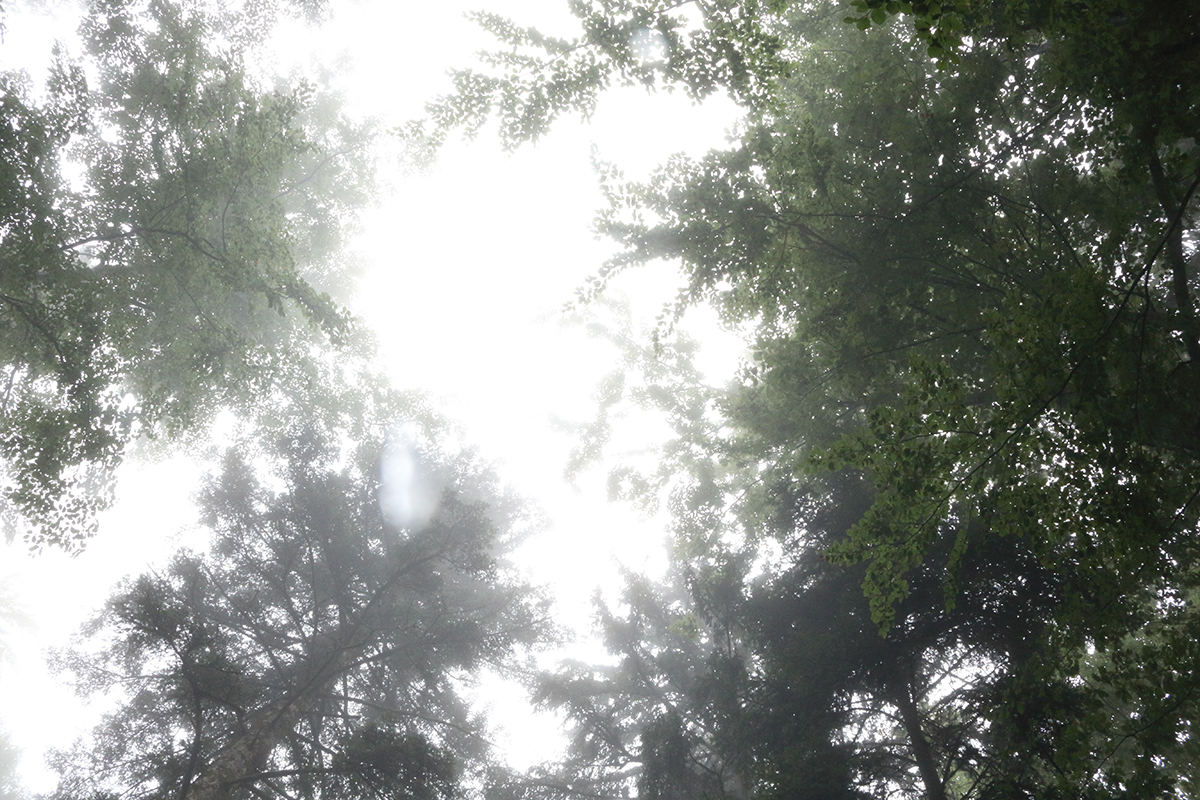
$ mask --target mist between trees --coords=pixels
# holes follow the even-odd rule
[[[54,755],[58,798],[708,798],[1200,798],[1200,537],[1200,387],[1195,192],[1200,182],[1200,3],[1120,0],[1018,2],[574,1],[579,36],[563,40],[481,12],[497,44],[415,123],[390,132],[349,121],[332,98],[307,85],[260,85],[244,65],[281,13],[308,14],[316,25],[329,8],[107,0],[88,5],[80,33],[87,52],[58,56],[43,94],[13,73],[3,76],[0,129],[0,460],[9,533],[34,548],[84,549],[134,443],[195,448],[218,412],[237,415],[239,438],[217,458],[199,495],[210,550],[180,553],[165,569],[128,579],[58,664],[84,690],[118,698],[116,710],[74,750]],[[644,182],[626,181],[617,163],[595,165],[606,200],[596,224],[615,252],[575,300],[578,313],[625,352],[624,369],[606,382],[568,470],[602,464],[615,499],[670,510],[672,571],[664,581],[629,573],[621,603],[598,607],[596,630],[612,657],[535,672],[528,658],[556,640],[552,609],[505,556],[532,524],[536,499],[515,500],[474,456],[450,446],[437,411],[378,376],[368,335],[334,298],[345,280],[342,243],[373,191],[372,148],[398,139],[415,160],[433,158],[450,136],[495,134],[511,149],[534,143],[562,116],[590,115],[603,92],[625,84],[701,98],[724,92],[747,112],[730,145],[697,160],[675,156]],[[506,766],[460,688],[483,667],[525,676],[532,703],[562,715],[566,756],[524,772]],[[605,320],[607,281],[657,259],[680,263],[688,283],[651,338]],[[701,304],[744,331],[752,354],[730,386],[707,386],[674,322]],[[614,460],[606,443],[630,406],[658,413],[674,431],[653,469]]]

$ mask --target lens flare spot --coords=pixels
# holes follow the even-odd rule
[[[642,27],[634,31],[631,37],[630,44],[631,49],[640,64],[644,66],[666,62],[668,54],[668,43],[662,32],[646,27]]]
[[[380,462],[380,478],[379,501],[381,513],[387,523],[401,529],[413,529],[422,527],[430,522],[438,510],[441,492],[439,483],[426,463],[414,441],[406,436],[400,436],[386,447]]]

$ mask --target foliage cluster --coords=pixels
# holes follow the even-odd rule
[[[492,757],[484,717],[472,709],[465,689],[479,669],[511,667],[527,647],[551,635],[543,603],[504,560],[532,520],[476,458],[443,445],[446,426],[420,398],[398,393],[370,366],[370,344],[330,294],[348,294],[345,239],[373,194],[372,124],[347,119],[334,96],[294,81],[264,87],[246,65],[283,8],[270,1],[230,5],[162,0],[98,0],[87,5],[80,30],[86,50],[77,60],[59,51],[42,97],[23,74],[0,75],[0,490],[6,521],[35,550],[49,545],[78,553],[110,496],[115,467],[141,442],[200,443],[218,411],[233,416],[233,439],[198,497],[211,546],[127,581],[57,664],[85,694],[106,696],[115,706],[93,733],[51,759],[61,781],[51,798],[411,798],[449,800],[484,782]],[[0,793],[20,797],[5,741]],[[322,3],[300,2],[295,10],[319,15]]]
[[[57,51],[42,100],[18,73],[0,78],[0,264],[0,361],[2,368],[0,471],[9,535],[19,533],[33,546],[79,547],[94,529],[95,514],[107,502],[113,471],[136,436],[179,436],[203,424],[222,408],[240,408],[279,385],[291,362],[319,340],[346,345],[354,327],[326,292],[335,287],[339,243],[354,214],[372,196],[367,127],[340,116],[333,99],[300,85],[264,91],[247,74],[243,51],[269,21],[269,13],[220,14],[202,4],[153,1],[92,3],[80,29],[87,52],[77,60]]]
[[[400,418],[414,422],[412,400],[385,394],[369,407],[344,406],[340,413],[314,413],[305,401],[293,402],[282,425],[269,427],[257,439],[230,450],[201,495],[203,522],[213,533],[210,553],[181,552],[165,569],[129,580],[97,617],[89,640],[59,658],[84,693],[118,694],[120,707],[76,751],[58,754],[55,768],[64,777],[54,797],[219,798],[232,797],[409,797],[438,800],[460,796],[460,786],[479,782],[490,755],[485,726],[460,691],[464,678],[484,665],[499,666],[517,650],[546,636],[545,612],[531,590],[512,576],[499,557],[525,526],[520,509],[495,488],[494,479],[467,454],[440,452],[434,443],[386,443],[382,436]],[[380,460],[400,455],[414,460],[440,495],[429,517],[403,524],[380,503]]]
[[[661,410],[677,430],[657,472],[616,471],[617,491],[669,503],[675,534],[673,573],[661,584],[631,575],[622,607],[599,611],[609,664],[570,663],[540,679],[536,697],[571,723],[568,758],[517,776],[494,766],[456,690],[463,671],[504,660],[545,634],[540,607],[501,562],[505,536],[521,526],[483,473],[432,445],[408,450],[405,463],[441,490],[432,516],[396,521],[381,502],[388,427],[404,419],[434,437],[419,405],[365,379],[343,383],[352,324],[323,292],[341,229],[367,194],[363,135],[305,88],[262,92],[246,77],[239,51],[259,30],[200,5],[105,0],[89,7],[87,68],[62,57],[42,102],[7,75],[0,100],[0,324],[6,387],[0,406],[3,492],[33,542],[72,546],[85,536],[112,470],[137,435],[181,435],[224,407],[238,408],[255,434],[232,451],[202,497],[215,548],[133,581],[114,598],[85,649],[62,660],[88,688],[120,689],[123,702],[90,742],[61,757],[61,797],[451,797],[486,783],[495,798],[609,797],[684,798],[1144,798],[1198,796],[1200,700],[1200,379],[1195,192],[1200,183],[1200,7],[1195,3],[830,0],[575,0],[581,36],[564,41],[482,14],[502,45],[408,132],[435,147],[455,128],[474,133],[495,117],[505,146],[538,139],[562,113],[590,113],[601,91],[620,83],[704,96],[725,91],[747,111],[734,143],[697,161],[677,156],[642,185],[601,164],[608,203],[597,224],[621,249],[595,280],[658,258],[681,263],[687,280],[676,313],[703,302],[751,332],[751,358],[732,387],[704,387],[679,339],[629,345],[632,374],[610,382],[585,448],[602,453],[608,414],[625,397]],[[65,182],[63,165],[84,165],[82,184]]]
[[[680,355],[668,344],[629,360],[648,367],[630,401],[658,406],[678,430],[658,474],[617,473],[618,488],[668,498],[676,529],[676,578],[654,592],[634,581],[623,612],[605,626],[617,667],[573,667],[547,680],[544,701],[574,720],[576,747],[568,763],[516,782],[516,793],[615,794],[633,787],[652,797],[1190,797],[1197,791],[1197,532],[1200,465],[1195,192],[1200,180],[1197,134],[1200,9],[1194,4],[1039,2],[697,2],[691,39],[675,3],[575,3],[584,34],[567,44],[504,36],[517,75],[498,84],[519,98],[541,95],[566,58],[593,59],[552,108],[589,110],[596,92],[615,82],[683,88],[697,98],[723,90],[743,104],[747,117],[733,146],[698,160],[677,157],[640,185],[601,165],[609,203],[597,225],[622,248],[595,280],[658,258],[681,263],[687,282],[677,310],[713,303],[729,323],[752,327],[751,356],[738,382],[723,392],[705,391],[691,372],[661,368]],[[480,82],[431,107],[434,120],[464,122],[464,108],[499,114],[504,141],[535,138],[543,128],[507,124],[514,102]],[[664,61],[650,64],[612,46],[638,27],[672,31]],[[687,43],[721,36],[722,46],[701,50]],[[620,400],[607,394],[603,422]]]

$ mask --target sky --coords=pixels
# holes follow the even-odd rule
[[[564,119],[539,143],[506,155],[486,129],[475,141],[452,141],[427,173],[412,175],[386,156],[380,161],[385,197],[365,214],[356,250],[365,266],[352,307],[377,334],[382,363],[398,386],[424,390],[519,493],[536,499],[549,524],[517,554],[532,580],[552,588],[561,622],[586,630],[596,588],[613,597],[619,565],[654,573],[664,568],[663,521],[605,501],[603,467],[566,482],[562,471],[574,440],[568,424],[586,422],[594,412],[596,386],[620,361],[613,348],[563,324],[563,307],[613,250],[592,233],[592,218],[601,201],[591,154],[619,165],[630,179],[645,176],[674,152],[698,155],[722,143],[738,115],[732,103],[717,97],[698,107],[680,95],[648,95],[641,88],[608,92],[590,121]],[[16,546],[4,552],[0,578],[28,623],[9,627],[10,659],[0,665],[0,722],[25,750],[20,774],[35,792],[52,788],[40,757],[48,747],[64,747],[103,707],[85,708],[44,666],[46,649],[63,646],[119,579],[163,560],[179,545],[199,543],[189,512],[199,468],[184,457],[130,463],[120,471],[120,500],[103,520],[100,534],[83,555],[73,559],[51,552],[30,559]],[[448,89],[447,68],[469,65],[489,37],[463,16],[467,10],[491,10],[557,35],[575,31],[565,0],[458,0],[434,3],[334,2],[334,16],[317,31],[291,22],[276,35],[264,68],[315,75],[333,70],[350,112],[394,125],[419,116],[426,100]],[[489,683],[480,691],[493,707],[498,739],[518,765],[542,758],[552,732],[546,719],[536,729],[520,694]],[[70,26],[48,14],[7,2],[7,30],[0,52],[0,66],[36,65]],[[679,285],[672,265],[658,265],[618,278],[611,290],[627,297],[638,324],[648,327]],[[731,376],[741,353],[734,336],[721,331],[712,318],[694,311],[683,326],[704,341],[697,364],[717,384]],[[610,448],[625,458],[643,457],[661,431],[630,419]],[[594,654],[595,646],[581,640],[576,650]]]

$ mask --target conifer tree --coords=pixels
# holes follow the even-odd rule
[[[400,418],[366,416],[366,438],[361,408],[346,402],[332,420],[303,405],[288,407],[287,421],[228,451],[200,497],[204,524],[212,533],[210,553],[180,552],[165,568],[131,579],[115,594],[75,648],[58,658],[83,690],[118,697],[118,706],[89,737],[55,759],[61,778],[56,798],[283,798],[410,797],[439,800],[456,797],[482,781],[491,758],[485,723],[464,697],[462,686],[483,666],[501,667],[548,633],[544,607],[504,562],[504,554],[528,527],[520,507],[498,490],[491,475],[467,454],[445,453],[429,432],[386,441],[379,434]],[[398,397],[376,409],[407,405]]]

